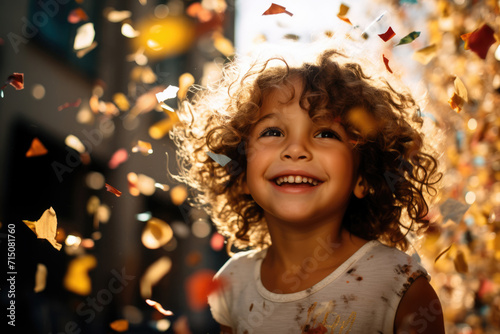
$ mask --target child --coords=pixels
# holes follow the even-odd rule
[[[444,333],[441,305],[424,268],[413,258],[402,252],[408,248],[407,233],[428,227],[428,208],[424,194],[435,191],[433,187],[440,178],[435,158],[424,152],[423,139],[407,118],[413,115],[413,123],[422,123],[417,106],[409,94],[399,93],[385,81],[373,79],[366,75],[360,64],[337,51],[331,50],[322,53],[316,62],[294,65],[288,60],[275,58],[254,65],[238,80],[230,77],[237,73],[234,67],[226,66],[225,76],[215,91],[209,89],[197,95],[191,103],[184,101],[179,113],[184,122],[173,131],[171,136],[179,146],[178,159],[182,168],[179,178],[198,191],[195,203],[206,207],[220,233],[227,237],[230,246],[253,248],[233,256],[215,276],[222,288],[208,296],[212,314],[225,333]]]

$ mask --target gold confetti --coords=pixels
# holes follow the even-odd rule
[[[44,155],[48,153],[48,151],[38,138],[35,137],[32,141],[30,148],[28,150],[25,155],[27,157],[32,157]]]
[[[118,332],[124,332],[128,330],[129,328],[129,323],[127,320],[123,319],[120,319],[116,320],[111,323],[110,324],[110,328]]]
[[[140,292],[142,297],[146,299],[151,297],[152,293],[152,287],[158,283],[162,277],[166,275],[170,271],[172,264],[172,262],[170,258],[166,256],[163,256],[150,265],[142,277],[140,281]]]
[[[91,280],[88,274],[88,271],[95,267],[97,263],[96,258],[92,255],[83,255],[74,259],[69,263],[68,270],[65,276],[64,281],[64,285],[67,290],[80,295],[84,296],[90,294],[92,290],[92,285]]]
[[[146,224],[143,230],[141,239],[144,246],[150,249],[156,249],[161,247],[167,243],[172,239],[173,235],[173,231],[171,227],[164,221],[160,219],[156,218],[151,218]]]
[[[57,220],[56,213],[52,207],[51,207],[44,212],[39,220],[34,222],[23,220],[24,223],[36,234],[38,239],[46,239],[51,243],[53,247],[60,251],[62,245],[57,242],[55,238],[57,230]]]
[[[146,303],[151,306],[155,308],[157,310],[162,314],[166,316],[170,316],[173,315],[173,312],[164,309],[161,304],[155,301],[150,299],[146,299]]]

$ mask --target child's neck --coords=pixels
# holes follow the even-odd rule
[[[272,245],[269,249],[261,267],[261,277],[263,285],[269,290],[284,293],[291,293],[307,289],[322,280],[337,268],[363,245],[367,241],[352,235],[342,228],[331,230],[321,229],[298,233],[291,231],[275,231],[271,229]]]

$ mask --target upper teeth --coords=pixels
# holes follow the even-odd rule
[[[289,176],[282,176],[278,178],[277,177],[276,183],[279,185],[285,182],[286,183],[309,183],[313,185],[317,185],[318,181],[311,178],[300,176],[295,176],[291,175]]]

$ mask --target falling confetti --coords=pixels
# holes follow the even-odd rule
[[[109,7],[105,9],[104,8],[103,14],[105,18],[109,21],[114,23],[118,23],[123,21],[131,17],[132,13],[131,11],[125,10],[119,11]]]
[[[185,13],[191,17],[196,18],[201,22],[207,22],[211,20],[213,18],[214,14],[209,10],[203,7],[202,3],[196,2],[188,6]]]
[[[192,74],[188,73],[183,73],[179,78],[179,90],[177,94],[179,100],[183,100],[185,98],[189,88],[191,86],[195,83],[195,80]]]
[[[231,160],[232,159],[226,156],[227,155],[212,153],[214,152],[207,152],[207,155],[223,167],[228,164]]]
[[[12,73],[7,79],[7,80],[1,88],[0,86],[0,94],[3,99],[4,95],[3,91],[7,85],[9,85],[13,86],[16,90],[20,90],[24,89],[24,74],[22,73]]]
[[[179,92],[179,88],[175,86],[169,85],[166,89],[159,93],[155,94],[155,95],[159,104],[169,99],[175,98],[177,95],[178,90]]]
[[[79,97],[76,101],[72,102],[67,102],[61,105],[56,109],[59,111],[61,111],[67,108],[72,107],[79,107],[81,103],[82,100]]]
[[[108,163],[108,167],[111,169],[115,169],[120,165],[128,160],[128,153],[126,149],[122,148],[121,148],[114,153]]]
[[[74,50],[81,50],[91,46],[94,41],[95,36],[95,32],[93,23],[89,22],[77,28],[77,30],[76,35],[73,46]]]
[[[231,41],[218,32],[214,32],[212,36],[212,37],[214,41],[214,47],[221,53],[226,57],[230,57],[230,56],[234,55],[235,52],[234,47]]]
[[[460,250],[458,250],[454,260],[454,265],[457,272],[462,273],[467,273],[468,271],[468,266],[464,253]]]
[[[339,13],[338,11],[337,17],[347,23],[352,25],[351,21],[346,16],[350,8],[350,7],[342,3],[341,2],[339,9]]]
[[[455,90],[452,96],[449,100],[450,107],[458,113],[462,110],[464,103],[468,102],[468,95],[467,90],[465,86],[458,76],[454,79],[454,84]]]
[[[167,310],[164,309],[161,304],[155,301],[150,299],[146,299],[146,303],[151,306],[155,308],[157,310],[162,314],[166,316],[172,316],[173,314],[171,311]]]
[[[293,14],[286,10],[286,8],[280,5],[278,5],[274,3],[270,4],[272,5],[261,15],[272,15],[284,13],[288,14],[289,16],[293,16]]]
[[[477,54],[481,59],[485,59],[488,51],[492,44],[494,44],[496,40],[494,35],[494,31],[488,24],[484,24],[481,28],[471,33],[468,37],[468,48]]]
[[[178,185],[176,186],[170,190],[170,194],[171,198],[173,204],[177,206],[181,205],[186,199],[188,195],[187,190],[187,188],[183,185]]]
[[[38,262],[35,277],[35,283],[34,292],[37,293],[42,291],[45,290],[46,285],[47,271],[47,267],[43,264]]]
[[[122,192],[118,190],[110,185],[106,183],[105,186],[106,190],[109,192],[114,194],[118,197],[120,197],[122,193]]]
[[[48,153],[48,151],[45,147],[37,137],[35,137],[32,141],[32,142],[29,149],[28,150],[25,155],[27,157],[34,157],[44,155]]]
[[[85,296],[90,294],[92,290],[92,284],[91,279],[88,274],[89,270],[93,269],[96,266],[97,262],[96,258],[92,255],[87,254],[78,257],[74,259],[70,262],[63,282],[64,286],[67,290],[80,295]]]
[[[447,248],[440,252],[438,256],[435,258],[434,263],[435,263],[445,254],[452,248],[453,244],[451,244],[451,245],[447,247]]]
[[[384,56],[386,55],[382,55],[384,64],[388,72],[393,73],[393,72],[389,65],[389,59],[386,57]]]
[[[436,44],[432,44],[428,46],[418,50],[414,52],[412,58],[417,61],[424,65],[427,65],[432,59],[436,57],[437,53],[437,46]]]
[[[113,101],[119,109],[121,111],[126,111],[130,109],[130,104],[127,97],[122,93],[115,93],[113,96]]]
[[[62,249],[62,245],[56,241],[57,227],[57,220],[56,213],[52,207],[51,207],[42,214],[39,220],[34,222],[25,220],[22,221],[36,234],[38,239],[45,239],[50,242],[52,246],[58,250]]]
[[[387,31],[385,33],[377,35],[384,41],[385,42],[386,42],[392,38],[396,35],[392,28],[393,27],[389,27]]]
[[[110,323],[110,328],[118,332],[124,332],[128,330],[129,328],[129,322],[125,319],[119,319]]]
[[[88,21],[89,18],[85,11],[81,8],[76,8],[71,11],[68,16],[68,22],[74,24],[78,23],[82,21]]]
[[[147,299],[151,297],[152,293],[152,287],[158,283],[162,277],[163,277],[171,270],[172,262],[170,258],[166,256],[163,256],[150,265],[142,277],[140,281],[140,293],[143,298]]]
[[[153,151],[151,143],[140,140],[138,140],[137,144],[132,148],[132,152],[135,153],[139,152],[143,154],[144,155],[149,155],[153,153]]]
[[[143,244],[146,248],[153,249],[157,249],[163,246],[171,240],[173,236],[173,231],[171,227],[167,223],[160,219],[152,217],[154,218],[149,219],[144,228],[142,233],[141,240]]]
[[[209,294],[222,288],[223,282],[219,280],[215,281],[213,279],[215,272],[211,270],[207,269],[203,269],[196,272],[189,277],[188,278],[185,284],[187,293],[188,303],[191,309],[197,311],[201,310],[207,306],[207,298]]]
[[[443,224],[448,220],[454,221],[455,223],[459,223],[462,219],[467,210],[469,209],[470,205],[464,204],[454,199],[448,198],[444,203],[440,205],[440,210],[443,217]]]
[[[412,42],[417,38],[420,36],[420,32],[416,31],[414,31],[412,32],[401,39],[396,46],[401,45],[408,44]]]

